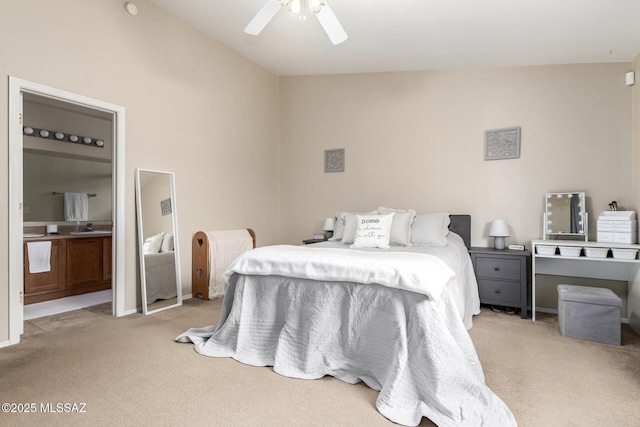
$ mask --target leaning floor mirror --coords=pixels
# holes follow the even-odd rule
[[[143,169],[136,169],[136,194],[139,258],[141,284],[142,310],[145,315],[182,305],[176,205],[174,174],[170,172],[166,172]]]

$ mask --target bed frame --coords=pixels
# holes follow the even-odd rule
[[[471,215],[450,215],[450,221],[449,230],[454,232],[462,237],[462,238],[468,250],[471,244]]]
[[[208,300],[208,291],[210,274],[209,267],[209,245],[208,238],[205,232],[199,231],[193,236],[192,243],[192,297]],[[467,248],[470,248],[471,232],[471,215],[453,214],[450,217],[449,230],[461,236]],[[255,232],[251,229],[247,229],[253,240],[253,247],[256,248],[256,237]]]

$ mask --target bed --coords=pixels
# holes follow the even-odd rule
[[[418,425],[424,416],[440,426],[513,426],[517,423],[507,405],[486,386],[481,365],[467,331],[472,325],[472,315],[479,313],[479,301],[474,273],[466,250],[469,245],[470,216],[453,214],[444,246],[392,246],[385,250],[363,248],[354,250],[337,241],[302,247],[282,245],[255,249],[240,256],[227,271],[229,287],[224,298],[219,324],[207,327],[190,329],[175,339],[180,342],[193,342],[197,353],[213,357],[229,357],[252,366],[272,366],[274,371],[285,376],[304,379],[315,379],[329,375],[349,383],[363,382],[379,392],[375,408],[390,421],[406,425]]]
[[[175,251],[168,251],[170,252],[150,253],[144,254],[147,301],[148,304],[152,303],[157,300],[165,300],[177,297],[176,281],[175,256]]]

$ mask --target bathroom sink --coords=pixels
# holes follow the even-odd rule
[[[44,235],[45,234],[29,233],[24,233],[23,236],[23,238],[30,238],[43,237]]]
[[[91,231],[82,231],[72,232],[69,234],[74,235],[82,235],[101,234],[112,234],[112,231],[108,230],[95,230]]]

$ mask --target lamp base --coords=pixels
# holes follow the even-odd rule
[[[505,248],[505,238],[503,237],[495,237],[494,244],[495,249],[500,250],[504,250]]]

